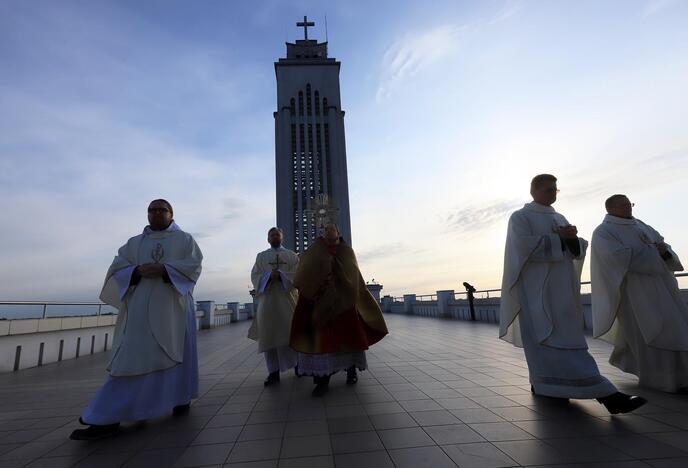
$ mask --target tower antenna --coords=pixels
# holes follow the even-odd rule
[[[328,31],[327,20],[327,16],[325,13],[325,23],[326,37],[326,41],[324,42],[328,42]]]

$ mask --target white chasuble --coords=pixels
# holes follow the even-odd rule
[[[663,259],[655,246],[664,239],[655,229],[634,218],[628,219],[607,215],[601,225],[594,231],[591,257],[593,334],[615,345],[610,361],[614,366],[638,376],[641,384],[666,391],[674,391],[688,386],[688,306],[682,297],[673,271],[683,270],[679,257],[669,248],[670,258]]]
[[[182,362],[188,309],[194,305],[191,294],[201,271],[202,253],[192,237],[183,231],[173,222],[165,231],[154,231],[147,227],[142,234],[131,238],[119,251],[108,271],[100,297],[104,302],[119,309],[108,370],[112,376],[136,376],[170,368]],[[153,262],[163,264],[172,282],[167,284],[162,278],[141,278],[138,284],[130,286],[131,276],[136,266]]]
[[[249,338],[258,341],[259,353],[289,345],[292,318],[298,294],[292,283],[299,261],[298,255],[292,251],[282,247],[268,249],[258,254],[251,273],[251,277],[258,304],[257,311],[248,334]],[[271,280],[272,271],[279,271],[279,280]]]
[[[500,338],[523,347],[519,325],[520,313],[526,310],[532,323],[533,337],[538,343],[560,349],[587,349],[587,344],[583,335],[584,323],[580,300],[580,276],[588,242],[579,238],[580,254],[575,258],[569,249],[563,249],[556,228],[570,224],[563,216],[550,207],[531,202],[511,215],[508,226],[500,307]]]
[[[584,321],[580,300],[580,274],[588,242],[579,238],[574,245],[562,245],[562,241],[557,233],[558,227],[568,225],[568,221],[552,208],[532,202],[511,215],[507,234],[502,292],[500,303],[500,338],[523,347],[528,365],[530,382],[536,394],[561,398],[598,398],[610,395],[618,391],[607,379],[600,375],[596,362],[588,352],[584,332]]]

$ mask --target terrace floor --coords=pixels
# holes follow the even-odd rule
[[[368,352],[369,370],[361,373],[357,386],[346,386],[344,374],[333,376],[329,395],[320,399],[311,398],[312,380],[285,373],[279,386],[264,388],[262,382],[266,373],[262,356],[256,354],[256,344],[245,338],[249,322],[199,332],[201,395],[187,416],[162,418],[143,425],[124,425],[119,437],[96,442],[69,441],[68,434],[78,426],[77,417],[104,379],[106,354],[93,355],[0,376],[0,467],[160,467],[213,466],[266,468],[271,467],[377,467],[504,467],[511,466],[688,467],[688,397],[638,389],[635,378],[616,370],[606,362],[612,347],[598,340],[590,340],[590,348],[603,372],[624,391],[643,395],[651,402],[631,415],[611,416],[595,401],[554,402],[530,395],[526,364],[521,350],[497,339],[496,325],[393,315],[386,317],[391,334]]]

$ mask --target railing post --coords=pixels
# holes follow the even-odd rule
[[[213,328],[215,325],[214,315],[215,307],[215,301],[197,301],[197,309],[203,310],[204,314],[200,322],[200,329],[206,329]]]
[[[403,294],[404,307],[403,309],[405,314],[410,315],[414,314],[414,304],[416,301],[416,294],[405,294],[404,296]]]
[[[441,290],[436,292],[438,313],[438,316],[442,318],[447,318],[451,317],[449,309],[449,301],[453,300],[455,291],[453,290]]]
[[[46,318],[47,310],[47,303],[44,303],[43,305],[43,309],[42,318],[44,319]]]

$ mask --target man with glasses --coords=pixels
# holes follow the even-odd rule
[[[584,333],[584,323],[580,299],[580,274],[588,242],[578,237],[576,226],[572,225],[551,206],[557,199],[557,178],[549,174],[539,174],[532,179],[530,191],[533,201],[511,215],[508,226],[500,307],[500,338],[523,348],[528,365],[531,388],[533,394],[556,398],[597,399],[612,414],[630,412],[646,403],[645,399],[618,392],[614,385],[601,375],[594,359],[589,353]]]
[[[640,385],[668,392],[688,391],[688,307],[682,297],[673,271],[683,271],[680,259],[657,231],[633,216],[633,203],[624,195],[618,194],[607,198],[605,205],[608,214],[593,233],[591,261],[593,328],[594,335],[612,343],[615,348],[609,361],[615,367],[638,376]]]
[[[148,224],[141,234],[131,238],[119,251],[108,271],[100,297],[102,301],[119,309],[108,370],[109,377],[78,420],[89,428],[74,430],[70,437],[77,440],[94,440],[114,435],[118,430],[121,421],[141,421],[162,416],[167,413],[182,414],[188,411],[191,399],[198,397],[198,364],[197,360],[195,303],[191,294],[201,272],[202,253],[191,235],[182,231],[174,221],[172,206],[166,200],[158,199],[151,202],[148,208]]]

